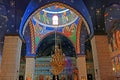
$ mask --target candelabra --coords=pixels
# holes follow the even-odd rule
[[[57,75],[59,75],[63,70],[65,66],[65,56],[62,52],[62,49],[59,49],[57,45],[55,45],[55,52],[53,56],[52,54],[52,59],[50,64],[52,68],[51,70],[52,74]]]

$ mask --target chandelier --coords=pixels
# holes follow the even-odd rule
[[[60,46],[58,46],[56,36],[56,30],[55,32],[55,46],[54,55],[53,53],[52,58],[50,62],[51,68],[51,73],[54,75],[59,75],[64,69],[66,63],[65,62],[65,56],[62,52],[62,50]]]

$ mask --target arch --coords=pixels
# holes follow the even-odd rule
[[[40,41],[38,46],[36,50],[36,55],[38,56],[42,56],[46,55],[49,56],[47,55],[54,54],[50,52],[45,54],[44,53],[45,49],[48,49],[49,47],[50,51],[51,51],[55,50],[53,48],[55,45],[55,32],[50,32],[52,33],[49,33]],[[65,55],[67,56],[74,57],[72,56],[76,57],[76,54],[75,47],[72,42],[72,41],[62,34],[58,32],[57,31],[56,36],[60,38],[57,40],[61,40],[57,42],[59,42],[58,45],[60,45]],[[74,51],[70,50],[73,51],[68,54],[68,49],[74,49],[72,50]],[[44,45],[48,42],[49,45],[52,45],[50,46],[46,45]],[[67,49],[66,53],[65,50],[65,49]],[[66,44],[68,46],[65,46]],[[42,52],[43,49],[43,54]],[[65,41],[65,45],[64,44]],[[42,45],[42,49],[41,47]],[[65,48],[62,48],[63,47]]]
[[[30,19],[37,11],[49,6],[55,4],[62,5],[72,10],[82,18],[87,27],[88,33],[90,34],[90,38],[92,36],[94,32],[93,27],[92,21],[91,20],[90,15],[83,1],[82,0],[78,1],[74,1],[74,5],[73,2],[64,0],[65,1],[55,0],[57,1],[53,0],[49,0],[51,1],[45,0],[40,1],[42,0],[38,0],[34,1],[36,0],[31,0],[31,1],[28,6],[23,16],[22,21],[20,25],[19,33],[22,39],[24,39],[23,35],[24,37],[24,32],[25,28],[28,23],[28,22]]]

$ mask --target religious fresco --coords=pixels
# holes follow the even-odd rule
[[[31,3],[35,1],[31,1],[24,14],[23,19],[20,26],[19,33],[22,39],[25,39],[26,43],[27,42],[26,48],[27,47],[26,53],[27,55],[25,56],[35,56],[37,48],[39,43],[41,43],[42,39],[46,37],[46,35],[48,35],[52,32],[58,31],[56,32],[60,33],[65,36],[71,41],[73,45],[76,49],[76,53],[79,54],[85,54],[84,51],[85,50],[83,46],[84,46],[84,40],[86,39],[80,39],[81,34],[79,35],[78,35],[80,32],[80,28],[83,27],[81,24],[79,30],[78,27],[77,28],[79,21],[83,20],[82,21],[82,24],[85,24],[85,26],[87,29],[88,34],[90,38],[93,33],[93,28],[90,17],[88,16],[89,14],[86,8],[85,7],[83,12],[84,2],[83,5],[79,5],[79,6],[83,6],[77,10],[76,8],[77,6],[72,5],[70,6],[64,3],[60,2],[61,3],[52,1],[48,2],[49,4],[45,5],[43,4],[47,4],[43,2],[42,4],[44,5],[39,4],[42,2],[34,4],[33,3]],[[26,39],[26,37],[28,37],[24,35],[27,30],[26,26],[27,27],[29,27],[29,23],[30,19],[32,22],[32,30],[28,31],[30,35],[30,39]],[[54,16],[57,16],[58,18],[58,24],[56,25],[52,23],[55,22],[55,20],[53,20]],[[82,47],[80,43],[80,42],[83,42]],[[40,27],[41,27],[41,29],[40,28],[36,27],[36,25]],[[78,2],[81,4],[82,2],[83,1]],[[87,38],[85,37],[87,36],[83,37],[81,38]],[[33,5],[37,4],[35,5],[37,6],[33,6]],[[49,3],[51,2],[53,2],[53,3]],[[83,16],[84,14],[86,16]],[[86,19],[86,20],[84,19],[85,17]],[[54,28],[57,27],[57,29]],[[39,28],[40,30],[40,31],[39,32]],[[76,4],[78,4],[77,2]],[[81,15],[82,13],[83,15]],[[82,35],[84,35],[83,33]],[[31,8],[32,7],[32,10]],[[65,27],[67,28],[64,28]],[[79,45],[76,45],[77,44]]]
[[[108,37],[110,49],[111,52],[120,51],[120,25],[119,27],[120,22],[115,23],[113,26],[115,26],[115,30],[114,30],[110,33]],[[116,24],[118,25],[115,25]]]
[[[114,73],[115,73],[115,76],[119,76],[120,70],[120,54],[119,56],[120,52],[120,10],[119,12],[120,8],[120,5],[116,4],[112,4],[111,6],[107,7],[104,14],[105,22],[106,31],[108,35],[108,39],[109,47],[111,54],[111,59],[112,57],[111,61]]]
[[[115,34],[114,33],[110,39],[110,45],[109,43],[110,47],[110,51],[113,52],[116,50],[117,50],[116,42],[115,38]]]
[[[55,31],[60,33],[65,36],[69,39],[70,39],[74,46],[75,48],[76,46],[76,35],[77,35],[76,33],[79,20],[81,20],[75,13],[70,10],[65,8],[65,7],[53,5],[38,12],[33,16],[29,22],[29,25],[28,25],[30,28],[31,44],[31,52],[32,54],[36,53],[36,51],[37,47],[40,42],[44,37],[45,36],[51,33],[51,32],[55,32]],[[58,16],[58,25],[54,25],[53,22],[53,16],[56,15]]]
[[[111,5],[110,7],[106,8],[106,9],[104,14],[105,22],[106,31],[108,35],[109,47],[111,52],[114,52],[120,50],[120,24],[119,26],[120,22],[120,10],[119,12],[120,5],[116,4]]]
[[[113,71],[118,72],[120,72],[120,55],[118,55],[113,58],[112,59],[112,63]]]
[[[76,40],[76,31],[77,25],[74,23],[69,26],[65,26],[62,30],[62,33],[69,38],[70,38],[70,41],[71,39],[74,44],[75,46]]]
[[[120,49],[120,30],[119,30],[115,32],[115,35],[117,47],[118,48]]]
[[[119,45],[120,41],[120,30],[118,29],[115,31],[114,32],[112,36],[113,37],[109,39],[112,39],[110,40],[110,44],[108,45],[110,45],[110,49],[112,53],[119,54],[120,50],[120,43]],[[112,61],[113,71],[117,72],[116,73],[120,72],[120,55],[119,55],[112,57]]]
[[[37,49],[37,47],[39,43],[44,37],[46,35],[50,34],[50,33],[55,31],[55,28],[51,27],[45,27],[41,25],[36,22],[34,25],[34,27],[35,33],[34,31],[35,38],[34,36],[35,40],[35,45],[32,46],[35,46]],[[75,47],[76,45],[76,33],[77,25],[74,23],[71,24],[71,25],[63,27],[58,27],[56,31],[59,32],[70,39]]]
[[[68,9],[67,9],[64,7],[56,5],[52,5],[54,6],[51,6],[40,11],[35,14],[33,18],[35,21],[45,26],[49,26],[53,27],[52,21],[52,17],[55,15],[58,15],[59,21],[59,22],[58,26],[62,26],[60,27],[67,25],[68,25],[74,22],[78,17],[75,13]]]

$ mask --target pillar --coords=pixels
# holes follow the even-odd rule
[[[79,80],[87,80],[87,76],[86,65],[86,59],[85,55],[79,55],[77,58],[77,62],[78,74]]]
[[[2,56],[0,52],[0,54],[0,74],[1,72],[1,64]]]
[[[93,56],[94,66],[95,76],[96,80],[114,80],[113,77],[112,65],[110,55],[109,47],[108,42],[107,35],[96,35],[92,38],[91,43]]]
[[[22,42],[20,38],[18,37],[20,36],[5,36],[4,45],[3,50],[2,61],[1,65],[2,63],[1,67],[0,80],[18,80],[19,76],[19,72],[20,60],[21,50]]]
[[[25,76],[25,80],[29,79],[27,80],[33,80],[34,76],[34,72],[35,64],[35,60],[36,59],[32,58],[27,57],[26,60],[26,65]]]

